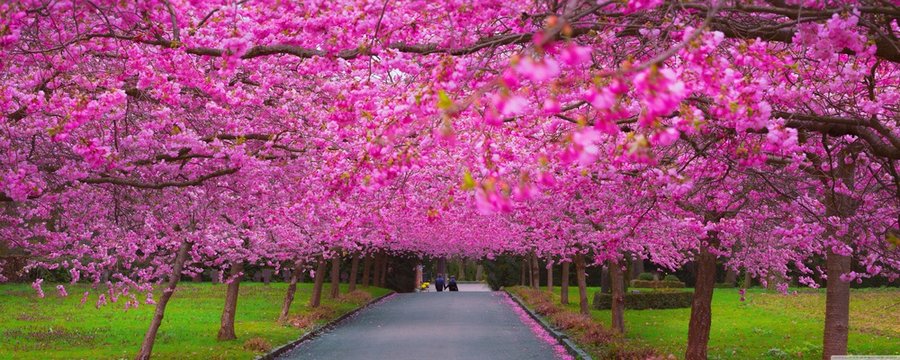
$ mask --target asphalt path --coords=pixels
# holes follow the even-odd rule
[[[398,294],[363,310],[353,317],[345,320],[333,329],[316,338],[303,343],[279,358],[281,359],[388,359],[392,360],[425,359],[554,359],[555,355],[550,345],[536,337],[512,310],[499,293],[483,292],[424,292],[420,293]]]

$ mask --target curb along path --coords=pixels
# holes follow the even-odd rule
[[[388,299],[397,293],[391,292],[375,299],[351,311],[344,314],[333,320],[319,326],[306,333],[296,340],[278,347],[267,353],[256,358],[255,360],[272,360],[302,344],[313,339],[319,335],[333,328],[345,320],[357,314],[361,311],[369,307],[377,304]]]

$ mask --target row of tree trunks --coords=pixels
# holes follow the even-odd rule
[[[234,264],[230,270],[227,287],[225,303],[220,323],[220,328],[218,332],[217,339],[221,341],[237,339],[235,331],[235,317],[241,279],[243,277],[244,263],[241,261]]]
[[[146,333],[139,352],[136,357],[137,360],[146,360],[150,359],[156,336],[164,316],[165,309],[179,282],[183,268],[192,245],[191,241],[185,240],[181,244],[176,255],[173,266],[173,270],[159,300],[156,305],[155,311],[149,328]]]
[[[562,262],[561,279],[561,283],[560,288],[561,286],[560,300],[561,304],[565,305],[569,304],[569,272],[570,262]]]
[[[293,302],[296,292],[298,282],[302,281],[303,271],[303,263],[297,260],[294,264],[294,268],[291,274],[290,281],[285,296],[279,318],[279,322],[283,324],[287,322],[289,316],[290,308]]]

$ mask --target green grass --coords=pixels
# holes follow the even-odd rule
[[[82,294],[89,288],[83,285],[67,286],[69,296],[65,298],[57,297],[54,284],[44,284],[46,297],[39,300],[28,284],[2,284],[0,288],[0,358],[31,359],[63,358],[68,359],[130,359],[136,354],[154,311],[154,306],[142,304],[138,309],[124,310],[124,299],[98,309],[94,307],[98,294],[94,290],[85,306],[80,305]],[[244,341],[259,336],[275,347],[293,341],[307,330],[276,324],[287,283],[273,283],[267,286],[260,283],[242,283],[237,307],[236,326],[237,340],[219,342],[216,338],[225,295],[225,285],[181,283],[169,303],[153,351],[154,359],[250,359],[260,354],[243,348]],[[291,312],[292,316],[306,313],[312,284],[300,284]],[[336,317],[357,307],[355,303],[328,300],[324,294],[322,306],[332,306],[336,311]],[[373,287],[366,290],[375,297],[387,294],[389,290]],[[144,296],[137,296],[143,302]]]
[[[742,302],[737,289],[715,289],[712,305],[712,323],[709,347],[709,359],[821,359],[821,351],[824,321],[824,290],[803,289],[796,295],[783,295],[759,289],[749,289],[746,301]],[[858,355],[867,354],[900,355],[900,289],[854,289],[851,298],[851,329],[849,339],[849,353]],[[665,354],[672,354],[682,358],[685,349],[690,309],[668,309],[664,310],[625,310],[626,338],[653,347]],[[607,325],[611,322],[611,310],[592,310],[592,317]],[[570,307],[578,309],[578,287],[570,287]],[[589,300],[593,302],[593,295],[600,288],[589,288]]]

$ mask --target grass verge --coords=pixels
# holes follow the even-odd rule
[[[216,337],[225,297],[225,286],[206,283],[184,283],[179,285],[168,307],[153,351],[154,359],[250,359],[266,351],[296,339],[311,328],[353,310],[373,298],[386,294],[390,290],[372,287],[349,294],[338,300],[329,299],[324,294],[322,308],[312,309],[306,307],[313,284],[298,284],[297,295],[291,309],[292,325],[284,326],[276,322],[287,286],[285,283],[242,283],[238,302],[235,327],[238,339],[231,341],[217,341]],[[81,305],[82,294],[91,289],[86,285],[67,286],[69,297],[59,297],[54,289],[56,284],[45,284],[46,298],[38,298],[28,284],[2,284],[0,288],[0,358],[33,359],[109,359],[132,358],[138,350],[153,313],[154,306],[142,304],[136,309],[124,310],[124,299],[97,309],[95,305],[99,294],[93,290],[85,304]]]

